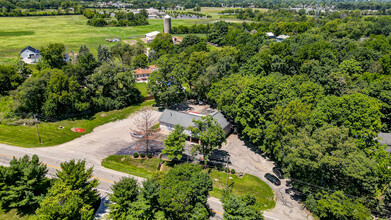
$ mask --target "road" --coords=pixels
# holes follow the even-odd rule
[[[101,160],[111,155],[128,146],[133,140],[129,134],[131,129],[135,128],[135,120],[136,116],[134,115],[126,119],[106,124],[95,128],[94,131],[81,137],[66,143],[52,147],[32,148],[23,148],[4,144],[0,144],[0,164],[7,164],[14,157],[21,157],[26,154],[30,156],[37,154],[43,163],[47,164],[50,176],[54,176],[57,169],[60,169],[60,163],[66,161],[73,159],[78,160],[86,160],[87,167],[93,167],[93,176],[100,181],[98,189],[103,197],[105,202],[107,202],[107,194],[111,192],[111,186],[122,177],[126,176],[130,176],[142,182],[143,178],[138,177],[108,169],[101,166]],[[275,208],[264,212],[265,219],[275,220],[296,219],[312,219],[301,207],[299,203],[294,200],[284,192],[286,186],[276,187],[263,178],[263,173],[271,171],[272,166],[272,162],[253,152],[245,146],[244,142],[238,139],[236,135],[231,135],[222,150],[226,150],[230,154],[233,168],[239,172],[245,172],[257,176],[269,184],[273,189],[277,196],[277,203]],[[221,202],[215,198],[208,198],[208,204],[215,214],[214,219],[222,219],[223,210]],[[157,119],[162,113],[155,111],[153,117]]]

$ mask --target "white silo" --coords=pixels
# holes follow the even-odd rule
[[[167,33],[171,34],[171,17],[167,14],[164,18],[164,33]]]

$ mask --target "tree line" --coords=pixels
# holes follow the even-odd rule
[[[148,18],[148,14],[146,10],[144,9],[140,10],[140,12],[135,14],[133,12],[129,12],[119,11],[114,13],[115,17],[115,19],[112,18],[110,12],[102,11],[101,12],[94,10],[87,9],[83,10],[83,15],[87,18],[88,18],[87,24],[92,26],[101,27],[109,25],[110,26],[134,26],[147,25],[149,24],[147,20]]]

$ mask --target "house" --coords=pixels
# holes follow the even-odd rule
[[[149,68],[142,69],[140,68],[135,70],[136,82],[146,82],[150,76],[153,71],[158,70],[158,69],[155,65],[151,65],[147,67]]]
[[[274,34],[271,32],[266,32],[266,37],[267,35],[268,39],[275,39],[276,38]]]
[[[188,113],[173,110],[165,109],[161,116],[160,116],[158,120],[160,124],[160,128],[164,131],[166,131],[171,132],[177,124],[184,128],[185,129],[184,133],[190,137],[191,137],[191,132],[186,129],[190,126],[194,126],[195,125],[193,121],[194,120],[200,120],[203,116],[207,116],[194,112],[186,112]],[[207,114],[211,116],[218,122],[225,133],[227,136],[231,131],[231,125],[228,121],[220,111],[213,111],[213,112],[209,114]]]
[[[289,35],[280,35],[276,37],[276,41],[279,42],[281,42],[286,39],[290,37]]]
[[[28,46],[22,50],[20,54],[21,58],[21,60],[27,64],[31,64],[39,62],[41,59],[40,51],[36,49],[29,46]]]
[[[388,149],[387,147],[386,149],[387,152],[391,152],[391,133],[379,133],[378,137],[379,141],[380,144],[384,144],[387,145]]]
[[[147,43],[148,42],[154,41],[153,40],[156,36],[157,35],[161,32],[158,31],[155,31],[145,34],[145,38],[147,39]]]

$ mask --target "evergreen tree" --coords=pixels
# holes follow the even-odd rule
[[[164,140],[164,144],[165,148],[163,149],[162,153],[167,155],[169,160],[170,159],[174,159],[175,158],[179,160],[182,158],[182,154],[184,149],[186,139],[186,135],[183,133],[184,129],[179,125],[175,125],[175,130],[171,132],[169,136]]]

